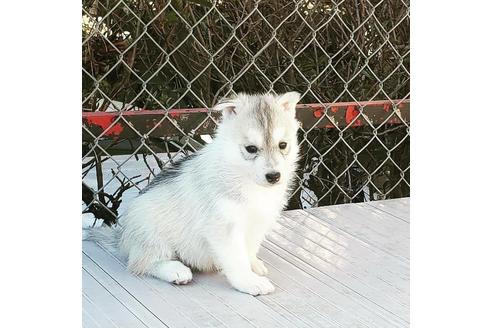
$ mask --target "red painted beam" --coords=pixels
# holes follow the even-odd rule
[[[93,141],[94,137],[101,138],[121,139],[128,138],[133,139],[139,137],[135,130],[144,135],[156,137],[171,136],[181,134],[180,130],[186,133],[203,134],[209,134],[213,132],[216,126],[212,118],[218,121],[221,113],[211,112],[205,108],[192,108],[190,109],[153,110],[143,110],[115,112],[83,112],[82,117],[84,141]],[[399,104],[394,108],[408,125],[410,121],[410,100],[384,100],[382,101],[326,103],[322,104],[298,104],[296,116],[305,130],[314,126],[318,128],[335,128],[334,124],[339,128],[369,125],[368,121],[377,126],[384,122],[391,124],[401,124],[402,122],[393,109],[394,104]],[[362,111],[364,116],[358,114]]]

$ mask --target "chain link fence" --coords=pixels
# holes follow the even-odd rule
[[[220,99],[238,92],[283,92],[295,90],[302,94],[297,116],[303,125],[299,134],[302,155],[296,188],[288,208],[299,208],[409,196],[410,180],[409,151],[410,91],[409,2],[402,0],[372,1],[365,0],[335,1],[282,0],[278,1],[140,0],[82,0],[83,152],[83,212],[92,218],[112,224],[129,199],[145,187],[155,174],[178,158],[196,150],[209,141],[219,118],[209,110]]]

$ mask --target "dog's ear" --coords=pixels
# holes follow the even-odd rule
[[[223,99],[211,109],[214,111],[218,111],[222,112],[223,117],[228,118],[237,114],[236,109],[237,105],[234,99]]]
[[[285,110],[292,114],[294,116],[295,116],[296,110],[295,111],[296,106],[300,99],[300,93],[298,92],[292,91],[294,92],[288,92],[278,96],[277,99],[278,104]]]

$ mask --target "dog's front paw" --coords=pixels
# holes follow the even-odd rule
[[[262,261],[256,258],[251,262],[251,267],[252,271],[261,276],[264,276],[268,274],[268,270]]]
[[[264,295],[272,292],[276,289],[271,282],[267,278],[258,276],[259,275],[253,274],[246,278],[236,281],[232,284],[234,288],[240,291],[254,296],[259,295]]]

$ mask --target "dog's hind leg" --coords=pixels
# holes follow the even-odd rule
[[[186,266],[181,262],[177,260],[165,260],[156,262],[150,270],[149,274],[159,279],[179,285],[188,284],[192,279],[192,273],[189,267]]]
[[[145,249],[138,247],[134,247],[130,250],[128,258],[128,266],[131,272],[138,275],[147,274],[162,280],[180,285],[189,283],[192,279],[192,274],[190,269],[181,262],[177,260],[174,251],[169,247],[163,244],[150,246],[148,244]]]

